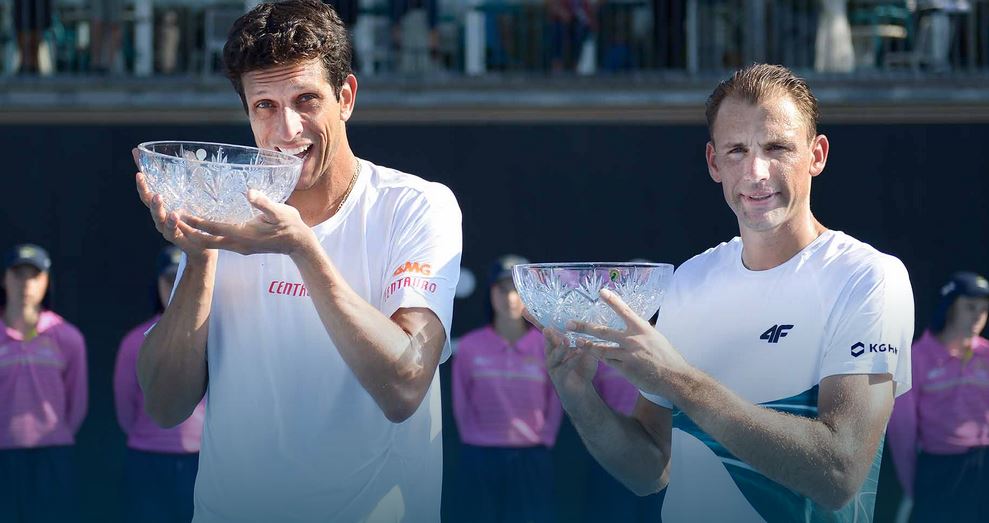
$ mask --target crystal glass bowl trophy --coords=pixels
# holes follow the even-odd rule
[[[544,263],[516,265],[513,269],[513,280],[522,301],[532,317],[545,327],[550,327],[566,333],[566,324],[573,320],[608,326],[615,329],[625,329],[624,322],[598,294],[603,289],[608,289],[616,293],[640,318],[649,319],[659,310],[673,273],[673,266],[669,264],[643,263]],[[579,336],[596,340],[593,336],[567,332],[571,347]]]
[[[156,141],[138,145],[140,165],[151,191],[160,194],[167,212],[181,210],[195,216],[216,222],[237,223],[249,220],[260,213],[248,201],[246,195],[249,188],[260,191],[273,201],[283,203],[293,191],[301,173],[302,162],[300,158],[280,152],[244,146],[202,142]]]

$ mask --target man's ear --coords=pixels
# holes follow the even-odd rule
[[[710,140],[706,145],[705,153],[706,161],[710,177],[717,183],[721,183],[722,180],[716,162],[715,145]]]
[[[358,86],[356,77],[352,74],[348,75],[340,89],[339,99],[340,99],[340,119],[345,122],[349,120],[355,108],[357,90]]]
[[[812,177],[819,175],[825,168],[829,151],[829,141],[825,135],[821,134],[815,137],[811,144],[811,151],[812,159],[809,172]]]

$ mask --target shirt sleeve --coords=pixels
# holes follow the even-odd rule
[[[67,360],[63,375],[66,397],[66,423],[73,434],[77,433],[86,415],[88,407],[88,380],[85,341],[81,333],[73,327],[69,327],[61,337],[62,347]]]
[[[904,491],[912,498],[917,457],[917,406],[916,389],[912,389],[896,399],[887,430],[887,439],[891,452],[897,477]]]
[[[898,259],[887,256],[875,260],[849,280],[839,297],[829,319],[826,334],[827,338],[820,366],[819,381],[829,376],[847,374],[891,374],[895,383],[895,396],[904,394],[911,387],[910,353],[914,324],[914,306],[912,290],[906,269]]]
[[[136,374],[136,358],[140,340],[143,336],[141,331],[134,331],[127,335],[122,342],[117,355],[114,374],[114,396],[117,421],[124,433],[129,435],[137,418],[139,403],[135,400],[139,390]]]
[[[446,338],[440,361],[444,363],[451,353],[450,335],[455,291],[459,276],[462,245],[461,212],[452,191],[439,184],[431,183],[427,190],[399,205],[395,218],[396,227],[388,267],[394,268],[386,277],[382,299],[383,313],[389,317],[398,309],[419,307],[431,309],[441,321],[446,331]]]

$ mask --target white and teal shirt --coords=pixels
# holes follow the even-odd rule
[[[749,402],[794,415],[817,417],[818,384],[827,376],[846,374],[892,374],[897,396],[910,389],[910,349],[914,322],[913,299],[908,274],[901,262],[843,233],[828,230],[791,259],[776,268],[751,272],[742,264],[742,240],[736,237],[687,261],[676,272],[659,317],[658,328],[692,365],[707,373]],[[872,521],[882,444],[876,454],[873,466],[858,494],[840,511],[830,511],[802,495],[770,479],[737,458],[663,397],[643,394],[657,404],[673,409],[671,476],[663,511],[664,521],[757,521],[780,522],[809,521]]]

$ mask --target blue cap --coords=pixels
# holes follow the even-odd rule
[[[182,251],[174,245],[168,245],[163,248],[159,254],[157,262],[157,274],[160,276],[168,272],[177,270],[182,258]]]
[[[49,271],[51,267],[51,260],[46,250],[39,246],[34,244],[20,244],[8,251],[4,257],[4,266],[5,270],[20,265],[29,265],[34,267],[43,272]]]
[[[932,317],[930,328],[932,332],[938,333],[944,330],[947,318],[947,312],[959,296],[981,298],[989,297],[989,280],[977,273],[962,271],[954,273],[947,283],[940,288],[940,299]]]
[[[530,263],[526,258],[512,254],[508,254],[500,257],[492,263],[489,269],[488,276],[488,286],[493,285],[499,281],[508,278],[512,278],[513,267],[518,264],[525,264]]]

